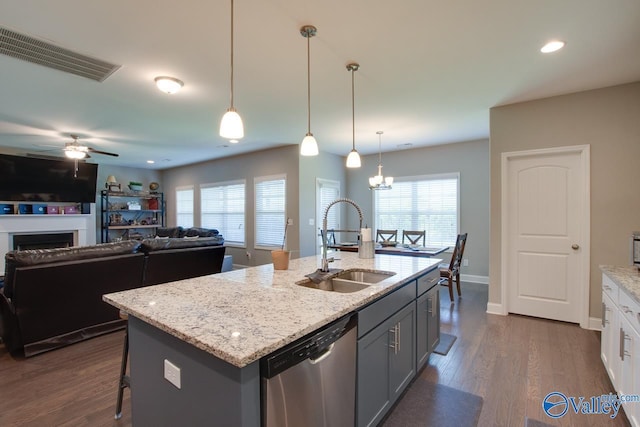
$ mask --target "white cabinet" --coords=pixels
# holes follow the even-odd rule
[[[619,384],[618,388],[620,395],[640,395],[640,304],[634,301],[624,292],[620,291],[619,302],[619,323],[620,329],[619,339],[620,346],[619,350],[621,362]],[[636,427],[640,426],[640,402],[623,402],[625,412],[631,424]]]
[[[621,289],[607,276],[603,274],[602,284],[603,288],[603,302],[601,348],[601,358],[614,387],[619,396],[632,395],[640,395],[640,304],[629,296],[625,290]],[[640,402],[623,402],[624,411],[632,426],[640,427]]]

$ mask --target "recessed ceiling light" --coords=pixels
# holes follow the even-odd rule
[[[158,89],[168,94],[173,94],[177,92],[182,88],[184,84],[181,80],[171,77],[164,76],[160,76],[155,78],[155,82]]]
[[[557,40],[553,40],[545,44],[540,50],[543,53],[550,53],[559,50],[565,46],[565,42]]]
[[[149,164],[153,164],[156,162],[153,160],[147,160],[146,162]]]

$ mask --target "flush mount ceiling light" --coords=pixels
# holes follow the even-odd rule
[[[354,72],[359,69],[359,64],[355,63],[351,63],[346,66],[347,70],[351,72],[352,82],[352,149],[347,158],[346,167],[351,168],[357,168],[361,167],[361,160],[359,154],[355,148],[355,107],[354,84]]]
[[[557,40],[553,40],[545,44],[540,50],[543,53],[549,53],[557,51],[561,49],[565,46],[565,42]]]
[[[315,156],[319,154],[317,142],[312,133],[311,132],[311,116],[310,99],[311,95],[310,82],[310,38],[316,35],[317,31],[316,27],[309,25],[301,27],[300,34],[307,39],[307,85],[308,89],[307,94],[308,106],[308,131],[301,144],[300,149],[300,155],[305,156]]]
[[[393,183],[394,177],[387,177],[385,178],[382,174],[381,148],[381,135],[384,133],[381,131],[377,131],[376,133],[379,137],[379,154],[378,173],[373,177],[369,177],[369,188],[372,190],[382,190],[391,189]]]
[[[173,94],[179,91],[183,87],[184,83],[180,80],[172,77],[164,76],[159,76],[155,78],[155,82],[158,89],[168,94]]]
[[[219,133],[221,137],[228,139],[238,140],[244,137],[244,131],[242,119],[236,111],[234,107],[234,70],[233,66],[234,52],[233,46],[234,36],[234,1],[231,0],[231,35],[230,39],[231,43],[230,68],[230,107],[228,108],[221,121]]]

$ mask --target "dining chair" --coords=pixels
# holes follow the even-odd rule
[[[335,231],[331,229],[330,229],[328,230],[327,231],[327,246],[337,245],[336,244]],[[324,239],[323,232],[322,228],[321,230],[320,228],[320,235],[322,239]]]
[[[467,233],[462,234],[458,234],[450,263],[448,264],[439,264],[440,275],[439,284],[443,286],[447,286],[449,289],[449,294],[451,302],[453,303],[453,283],[455,280],[457,287],[457,292],[459,297],[461,296],[460,281],[460,268],[467,238]]]
[[[420,246],[425,246],[426,237],[425,236],[425,231],[418,231],[404,230],[403,233],[402,240],[402,244],[405,244],[405,238],[409,241],[411,245],[419,245],[418,241],[422,240],[422,245]]]
[[[393,242],[397,243],[397,238],[398,230],[392,230],[378,229],[376,235],[376,241],[381,243],[386,242]]]

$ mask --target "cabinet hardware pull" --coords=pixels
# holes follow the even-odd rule
[[[393,329],[389,329],[389,332],[394,334],[393,342],[389,347],[393,349],[394,349],[394,354],[398,354],[398,348],[399,344],[398,339],[398,325],[394,325]]]
[[[611,287],[607,285],[603,285],[603,288],[607,290],[607,291],[611,291],[612,288]]]
[[[625,350],[625,335],[624,331],[622,327],[620,327],[619,340],[619,355],[622,361],[624,362]]]
[[[621,307],[626,314],[631,313],[633,312],[629,307],[625,305],[621,305]]]
[[[401,344],[400,327],[400,323],[398,323],[397,326],[397,347],[398,353],[401,349]],[[397,355],[397,352],[396,353]]]
[[[607,319],[606,318],[607,307],[605,303],[606,302],[602,302],[602,318],[601,320],[602,328],[604,328],[606,327],[606,323],[608,323]]]

